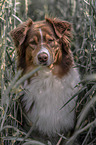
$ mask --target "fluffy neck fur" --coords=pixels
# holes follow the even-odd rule
[[[48,69],[43,68],[45,69],[38,72],[38,76],[32,78],[30,84],[26,81],[25,80],[24,87],[26,90],[26,92],[23,98],[22,97],[22,102],[24,106],[24,108],[27,114],[29,119],[31,120],[34,125],[35,122],[36,126],[36,129],[40,131],[40,132],[48,135],[48,136],[55,135],[57,131],[59,134],[60,132],[61,131],[66,132],[74,127],[75,114],[75,110],[71,110],[74,109],[76,101],[76,98],[74,99],[70,102],[62,109],[60,111],[60,109],[78,90],[78,88],[74,88],[77,84],[80,81],[78,72],[75,68],[71,68],[68,74],[63,77],[62,79],[58,78],[54,75],[53,76],[52,72]]]

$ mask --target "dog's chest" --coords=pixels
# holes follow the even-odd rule
[[[75,71],[72,69],[73,72],[71,72],[65,77],[61,79],[57,78],[55,77],[57,76],[53,76],[51,72],[47,70],[42,70],[44,71],[39,72],[38,76],[37,76],[33,78],[32,79],[29,85],[25,82],[24,86],[26,89],[26,93],[23,98],[22,100],[24,103],[25,109],[30,120],[34,123],[36,123],[36,127],[39,131],[44,132],[44,133],[49,135],[52,133],[61,132],[59,131],[63,129],[66,131],[74,126],[74,111],[71,110],[74,108],[76,99],[74,99],[67,105],[62,109],[60,111],[60,109],[72,96],[77,90],[78,89],[74,88],[76,84],[77,84],[79,80],[79,76],[76,77],[77,71]],[[32,109],[32,110],[30,109],[31,107]],[[75,77],[74,75],[75,72]],[[34,101],[34,105],[33,103]],[[32,106],[33,104],[33,108]]]

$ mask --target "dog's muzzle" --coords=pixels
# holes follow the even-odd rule
[[[49,52],[45,47],[42,47],[40,51],[38,52],[36,57],[36,61],[38,65],[49,66],[52,62],[52,57]]]
[[[38,59],[39,63],[44,64],[46,64],[48,60],[48,54],[44,52],[43,52],[38,55]]]

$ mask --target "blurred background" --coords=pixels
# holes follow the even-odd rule
[[[96,116],[96,110],[95,103],[96,99],[94,99],[96,94],[96,0],[1,0],[0,3],[0,61],[0,127],[1,125],[0,132],[0,137],[1,145],[18,144],[18,140],[20,145],[23,141],[23,144],[28,144],[29,139],[25,140],[26,132],[21,131],[20,124],[22,124],[22,120],[20,123],[17,119],[17,111],[19,107],[18,102],[18,98],[22,90],[20,87],[14,88],[13,87],[16,83],[19,78],[20,74],[17,73],[16,68],[16,61],[15,49],[9,33],[12,29],[16,28],[17,25],[26,20],[30,17],[33,21],[44,20],[45,16],[52,17],[56,17],[71,22],[73,26],[73,39],[71,44],[71,48],[73,52],[75,61],[78,68],[80,72],[83,86],[78,93],[82,93],[80,99],[78,104],[77,102],[77,114],[81,114],[77,118],[77,122],[80,121],[82,122],[75,132],[76,136],[74,137],[81,141],[80,145],[96,145],[96,124],[95,120]],[[29,143],[34,145],[34,142]],[[88,110],[84,110],[85,107]],[[66,139],[70,141],[70,138]]]

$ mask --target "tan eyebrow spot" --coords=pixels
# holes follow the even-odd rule
[[[46,36],[46,40],[51,39],[53,40],[53,36],[52,38],[49,34],[46,34],[45,38]]]
[[[34,37],[30,39],[29,43],[33,42],[34,40],[37,44],[38,43],[38,39],[37,36],[34,36]]]

